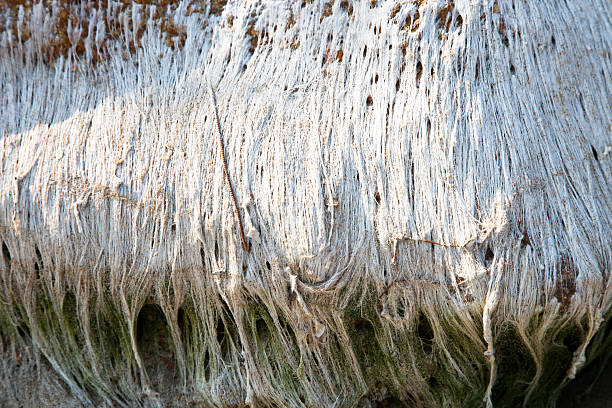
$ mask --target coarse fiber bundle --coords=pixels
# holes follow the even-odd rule
[[[606,0],[384,0],[86,1],[0,1],[0,331],[1,337],[0,406],[206,407],[536,407],[553,405],[563,386],[590,360],[606,361],[612,350],[612,333],[607,329],[612,303],[612,3]]]

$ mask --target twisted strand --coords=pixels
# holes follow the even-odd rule
[[[239,228],[240,238],[242,246],[245,251],[249,251],[249,245],[248,245],[244,234],[242,221],[237,201],[233,189],[227,165],[226,156],[224,150],[224,145],[218,112],[215,97],[210,80],[208,80],[208,88],[211,99],[211,104],[213,108],[215,116],[216,126],[218,133],[218,139],[220,148],[225,179],[227,183],[233,205],[235,214]]]

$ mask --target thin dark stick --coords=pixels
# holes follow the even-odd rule
[[[211,103],[215,114],[216,125],[218,132],[218,138],[221,154],[224,173],[226,182],[227,182],[231,198],[234,206],[234,210],[239,227],[240,237],[243,249],[248,252],[249,251],[249,247],[246,241],[243,230],[243,226],[239,209],[231,181],[227,165],[226,156],[225,156],[223,139],[217,107],[214,93],[210,81],[208,81],[208,86],[211,99]]]
[[[445,244],[436,242],[431,240],[423,239],[413,239],[411,240],[416,241],[428,243],[444,247],[457,248],[461,248],[462,246],[454,244]]]

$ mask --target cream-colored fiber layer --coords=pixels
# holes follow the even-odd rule
[[[85,406],[100,398],[108,404],[163,404],[138,347],[137,320],[143,304],[158,303],[167,319],[181,383],[211,404],[246,403],[285,406],[350,406],[374,391],[347,325],[345,310],[375,299],[372,336],[390,352],[409,355],[415,351],[391,333],[415,332],[420,313],[428,318],[438,366],[474,391],[488,405],[498,377],[496,341],[506,322],[514,325],[536,367],[525,401],[537,391],[546,345],[570,321],[584,328],[571,361],[560,369],[571,379],[586,361],[586,351],[611,306],[610,269],[612,262],[612,8],[609,1],[506,1],[299,1],[228,1],[219,16],[188,12],[189,0],[172,10],[175,24],[186,28],[185,45],[171,48],[154,28],[152,16],[136,50],[128,50],[142,7],[135,4],[122,13],[123,38],[105,43],[109,50],[93,65],[93,50],[101,50],[105,24],[99,12],[91,12],[85,53],[70,51],[47,66],[38,56],[53,28],[53,14],[41,5],[33,8],[27,24],[31,38],[21,42],[10,29],[0,33],[0,286],[5,329],[24,318],[33,341]],[[104,309],[104,298],[114,306],[125,330],[121,347],[127,372],[118,385],[109,380],[113,369],[97,353],[92,316]],[[436,392],[420,376],[426,365],[400,364],[392,395],[433,407],[457,403],[457,394]],[[65,337],[69,322],[45,329],[36,310],[43,293],[46,306],[62,316],[67,293],[74,293],[81,338],[54,341],[50,329]],[[250,251],[242,249],[236,214],[224,173],[211,90],[215,97],[228,169]],[[231,316],[235,342],[222,346],[215,337],[217,316]],[[454,355],[445,325],[455,325],[470,350]],[[186,303],[192,305],[194,330],[186,341],[179,314]],[[264,327],[273,342],[263,340],[253,304],[267,312]],[[480,356],[477,368],[467,366],[470,353]],[[7,7],[3,15],[22,19]]]

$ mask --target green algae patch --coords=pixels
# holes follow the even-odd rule
[[[59,296],[42,284],[34,293],[31,303],[12,309],[3,308],[1,314],[3,338],[29,337],[82,402],[93,401],[95,396],[112,403],[144,403],[161,399],[160,394],[181,395],[182,400],[208,406],[225,392],[224,406],[234,406],[246,400],[258,406],[315,406],[332,402],[331,395],[345,407],[367,404],[437,407],[447,406],[480,407],[490,374],[485,354],[479,305],[472,305],[462,313],[452,313],[425,303],[408,304],[400,295],[390,299],[388,305],[396,314],[383,316],[380,298],[372,288],[342,309],[312,303],[308,315],[269,298],[252,297],[234,310],[221,298],[211,293],[201,297],[199,303],[188,297],[175,310],[149,296],[138,310],[132,328],[124,311],[107,290],[85,301],[68,289]],[[495,351],[497,375],[492,394],[493,405],[501,407],[525,404],[536,407],[546,407],[566,382],[567,371],[585,337],[587,319],[555,319],[546,330],[540,350],[534,348],[532,337],[542,328],[542,313],[534,313],[523,333],[513,322],[498,322],[495,332]],[[588,359],[605,358],[612,345],[609,326],[594,338]],[[262,392],[248,395],[239,387],[239,380],[247,376]],[[135,392],[134,384],[139,384],[141,391]],[[234,375],[222,380],[224,373]]]

